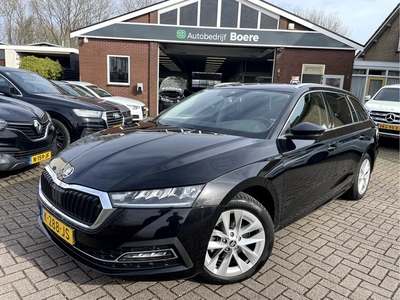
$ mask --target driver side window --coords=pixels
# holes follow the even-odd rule
[[[285,131],[285,133],[290,133],[292,127],[298,124],[303,122],[307,122],[315,124],[320,126],[326,129],[329,125],[326,107],[324,101],[320,92],[312,92],[314,93],[309,93],[303,96],[298,102],[290,118],[288,126]]]
[[[18,89],[11,83],[5,78],[4,77],[0,75],[0,94],[2,91],[6,92],[6,91],[13,95],[18,96],[22,96]]]

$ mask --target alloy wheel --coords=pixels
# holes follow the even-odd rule
[[[222,277],[231,277],[243,274],[252,268],[259,260],[264,250],[265,246],[266,234],[263,225],[255,215],[245,210],[233,209],[222,213],[215,226],[208,244],[205,262],[205,267],[211,272]]]

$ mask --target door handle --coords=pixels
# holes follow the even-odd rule
[[[359,140],[364,141],[366,139],[365,135],[360,135],[358,138]]]
[[[327,149],[329,153],[330,152],[334,151],[337,147],[337,145],[335,144],[330,145]]]

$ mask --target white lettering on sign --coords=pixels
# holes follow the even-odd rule
[[[239,34],[235,32],[231,32],[230,35],[230,41],[237,41],[254,42],[258,42],[259,40],[259,36],[257,35]]]

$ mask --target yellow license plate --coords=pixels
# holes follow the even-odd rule
[[[71,228],[50,214],[47,210],[43,209],[43,221],[51,231],[52,231],[58,236],[71,245],[74,245],[74,229]]]
[[[378,128],[390,130],[400,131],[400,126],[398,125],[384,124],[380,124],[379,123]]]
[[[49,151],[35,155],[29,157],[28,160],[30,165],[34,164],[50,159],[52,155],[51,156],[51,151]]]

